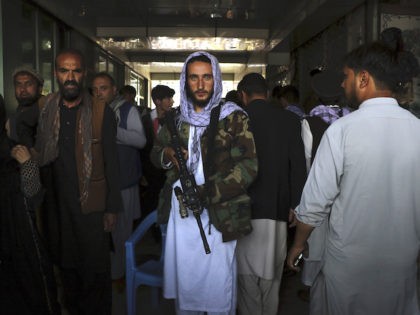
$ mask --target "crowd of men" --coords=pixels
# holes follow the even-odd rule
[[[420,246],[420,196],[417,192],[420,172],[419,120],[395,101],[401,88],[419,72],[418,63],[407,64],[405,57],[379,42],[358,47],[348,54],[344,62],[344,78],[341,85],[349,102],[356,110],[337,120],[335,108],[323,105],[306,114],[298,103],[298,94],[292,86],[280,90],[278,104],[268,101],[268,82],[258,73],[248,73],[237,85],[238,102],[222,99],[222,75],[218,60],[208,52],[197,51],[187,57],[180,76],[180,103],[177,110],[172,110],[174,90],[162,84],[154,87],[151,94],[157,109],[142,115],[134,103],[132,87],[124,86],[119,93],[113,77],[104,71],[96,74],[86,83],[86,63],[80,50],[68,49],[59,52],[55,61],[55,74],[59,88],[57,92],[41,96],[43,80],[34,69],[18,68],[13,75],[18,109],[6,124],[5,111],[1,111],[1,171],[17,181],[19,204],[3,201],[10,208],[28,212],[35,225],[29,225],[25,238],[35,240],[30,254],[37,262],[33,273],[46,275],[25,284],[26,291],[19,289],[24,281],[18,271],[25,265],[10,245],[15,239],[1,239],[11,250],[2,252],[3,267],[0,293],[12,292],[13,299],[0,299],[8,308],[21,301],[20,314],[59,314],[53,265],[57,265],[63,290],[62,306],[71,314],[111,314],[112,280],[124,280],[124,242],[130,235],[143,203],[146,212],[157,209],[158,223],[167,225],[163,297],[175,300],[176,315],[276,315],[279,307],[279,292],[285,261],[290,270],[298,271],[297,261],[302,252],[305,257],[305,280],[310,286],[310,314],[419,314],[416,283],[417,259]],[[289,224],[297,226],[292,247],[287,244]],[[10,151],[21,172],[10,167]],[[39,292],[38,299],[26,299],[26,292]],[[26,192],[33,185],[38,187],[33,193]],[[324,110],[317,120],[311,117]]]

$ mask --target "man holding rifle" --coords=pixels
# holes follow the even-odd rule
[[[155,165],[168,169],[166,182],[161,192],[158,208],[158,223],[168,223],[165,256],[164,279],[164,297],[176,300],[177,315],[184,314],[234,315],[236,307],[236,269],[235,248],[237,239],[251,232],[250,215],[250,199],[246,192],[248,187],[257,175],[257,161],[253,136],[249,129],[248,118],[244,111],[234,103],[228,102],[219,107],[222,94],[222,81],[220,68],[217,60],[214,56],[202,51],[191,54],[185,62],[180,79],[181,102],[179,115],[167,115],[172,121],[168,120],[159,133],[150,156]]]

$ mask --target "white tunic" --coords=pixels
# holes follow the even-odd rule
[[[251,233],[238,240],[236,251],[238,270],[238,274],[243,275],[252,275],[267,280],[281,279],[284,262],[287,252],[287,223],[269,219],[255,219],[250,221],[253,229]]]
[[[167,230],[164,267],[164,297],[177,299],[180,310],[198,311],[218,313],[234,314],[236,306],[236,265],[235,254],[236,241],[222,243],[222,234],[211,225],[211,234],[209,234],[209,219],[207,209],[200,215],[211,253],[206,255],[203,245],[196,219],[190,211],[187,218],[182,219],[179,213],[179,204],[173,192],[171,210]],[[195,175],[197,185],[204,183],[204,176],[201,155],[199,165]],[[192,141],[194,128],[190,128],[190,139],[189,148]],[[173,187],[181,186],[178,180]]]
[[[393,98],[374,98],[362,103],[359,110],[342,118],[331,125],[323,137],[303,192],[301,203],[296,210],[298,220],[313,226],[319,226],[330,213],[329,230],[326,243],[323,271],[325,279],[326,306],[329,314],[355,314],[408,315],[419,314],[416,290],[416,261],[419,249],[420,217],[420,121],[409,112],[399,107]]]

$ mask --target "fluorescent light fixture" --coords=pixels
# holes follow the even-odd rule
[[[170,67],[179,68],[181,69],[184,63],[182,62],[150,62],[149,65],[153,67]]]
[[[259,51],[264,49],[266,45],[266,40],[262,39],[234,38],[222,37],[150,37],[147,39],[133,38],[129,38],[122,40],[116,40],[112,38],[106,39],[102,39],[98,42],[102,47],[107,48],[132,49],[147,49],[149,48],[153,50],[192,50],[190,51],[199,50],[224,51]]]
[[[250,68],[264,67],[267,65],[265,64],[248,64],[247,67]]]
[[[217,51],[221,50],[236,51],[255,51],[264,49],[266,41],[262,39],[232,38],[218,37],[179,37],[175,38],[171,37],[150,37],[150,48],[158,50],[162,49],[165,50],[210,50]]]
[[[113,38],[110,38],[106,39],[100,39],[97,43],[104,48],[108,48],[129,49],[147,49],[148,45],[147,40],[138,38],[129,38],[122,40],[117,40]]]
[[[150,62],[149,65],[152,68],[178,68],[180,72],[184,64],[184,62]],[[236,69],[237,70],[245,67],[246,65],[245,64],[237,63],[219,63],[220,66],[222,71],[227,71],[231,72],[231,71]],[[265,66],[264,64],[249,64],[248,67],[260,67]]]

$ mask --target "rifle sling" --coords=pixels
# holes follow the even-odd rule
[[[208,127],[207,138],[207,155],[206,160],[204,164],[205,171],[204,171],[206,183],[209,177],[214,173],[214,158],[215,148],[214,144],[217,131],[218,124],[222,103],[212,109],[210,117],[210,122]],[[206,192],[208,187],[205,187]]]

